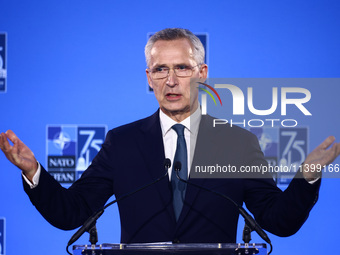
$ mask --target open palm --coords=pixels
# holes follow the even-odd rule
[[[11,162],[24,172],[24,174],[28,177],[32,175],[33,176],[37,169],[37,162],[33,153],[15,134],[13,131],[9,130],[5,133],[0,133],[0,148],[4,153],[8,160]],[[12,146],[8,140],[10,140],[13,144]]]

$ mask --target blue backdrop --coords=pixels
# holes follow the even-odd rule
[[[7,32],[7,93],[0,93],[0,132],[12,129],[33,150],[37,159],[44,164],[46,159],[46,126],[50,124],[106,125],[109,129],[150,115],[159,107],[152,93],[148,92],[145,73],[144,48],[148,33],[168,27],[185,27],[196,33],[209,33],[209,77],[259,78],[268,77],[323,78],[340,76],[340,2],[336,0],[304,1],[295,0],[223,1],[124,1],[104,0],[100,1],[80,0],[67,1],[63,0],[38,1],[0,0],[0,32]],[[6,218],[6,254],[65,254],[66,243],[74,232],[58,230],[47,223],[31,204],[22,188],[20,172],[0,154],[0,218]],[[274,245],[274,254],[331,254],[336,248],[340,224],[338,194],[340,190],[339,179],[325,179],[322,184],[319,201],[302,229],[292,237],[284,238],[270,236]],[[340,86],[328,88],[320,84],[312,93],[310,105],[313,116],[304,124],[309,125],[309,149],[315,148],[326,136],[333,134],[340,140],[339,101]],[[120,236],[119,216],[115,206],[106,211],[98,223],[99,242],[119,242]],[[89,243],[85,235],[77,243]],[[262,242],[254,233],[253,241]],[[241,242],[241,231],[237,239]]]

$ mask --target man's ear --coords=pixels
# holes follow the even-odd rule
[[[153,88],[150,75],[149,69],[146,69],[146,73],[148,81],[149,86],[153,89]]]
[[[199,74],[200,82],[205,82],[207,78],[208,68],[209,67],[205,64],[202,64],[200,68]]]
[[[199,75],[200,79],[205,80],[206,80],[208,71],[208,66],[206,64],[202,64],[200,68]]]

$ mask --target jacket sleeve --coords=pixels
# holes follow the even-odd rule
[[[42,167],[40,176],[39,183],[35,188],[31,189],[27,182],[23,180],[24,189],[32,203],[46,220],[55,227],[66,230],[74,229],[80,226],[95,212],[103,207],[106,202],[113,194],[113,186],[112,173],[113,167],[111,163],[112,159],[109,148],[110,146],[110,139],[108,135],[104,144],[90,166],[83,174],[81,178],[75,182],[72,186],[67,189],[63,187]]]
[[[308,183],[303,177],[301,172],[298,171],[286,190],[282,191],[277,187],[270,174],[261,174],[260,178],[244,179],[245,189],[245,196],[244,200],[248,209],[252,212],[256,220],[261,227],[274,234],[280,236],[289,236],[295,234],[301,227],[308,217],[311,210],[317,201],[321,180],[319,180],[313,184]],[[249,165],[257,165],[266,164],[263,154],[260,149],[257,138],[253,136],[250,141],[250,145],[246,154],[248,158],[247,161]]]

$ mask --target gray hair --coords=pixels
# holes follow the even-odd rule
[[[180,39],[185,39],[189,40],[190,44],[192,45],[193,53],[194,60],[199,64],[203,64],[204,62],[205,55],[205,51],[200,39],[187,29],[177,28],[167,28],[157,32],[149,38],[149,39],[145,47],[145,55],[147,66],[149,67],[151,55],[151,50],[155,42],[159,40],[164,40],[168,41]]]

